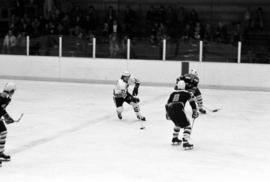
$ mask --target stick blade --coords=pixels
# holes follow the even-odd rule
[[[212,110],[212,112],[217,112],[221,109],[219,108],[217,109]]]
[[[21,114],[17,120],[15,121],[18,122],[22,119],[22,118],[24,114],[25,113],[21,113]]]

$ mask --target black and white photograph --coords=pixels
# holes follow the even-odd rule
[[[270,182],[270,2],[266,0],[0,0],[0,182],[206,182]]]

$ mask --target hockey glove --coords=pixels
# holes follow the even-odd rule
[[[3,115],[5,123],[8,124],[14,123],[15,122],[14,119],[13,119],[6,113],[7,114]]]
[[[199,111],[198,113],[197,109],[193,109],[192,112],[192,118],[195,119],[199,116]]]
[[[138,94],[138,92],[139,84],[135,84],[132,94],[133,96],[137,96]]]

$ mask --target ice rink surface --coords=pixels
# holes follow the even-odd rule
[[[147,87],[142,85],[139,91],[142,113],[148,120],[144,123],[146,130],[140,130],[141,122],[136,120],[134,113],[130,105],[124,105],[123,121],[118,120],[112,98],[113,85],[46,82],[30,81],[15,81],[18,89],[6,110],[16,119],[23,111],[24,115],[21,122],[8,125],[8,134],[6,152],[12,156],[12,161],[3,164],[0,170],[0,182],[7,182],[93,182],[185,182],[226,182],[257,181],[262,182],[270,181],[270,111],[270,92],[225,90],[202,89],[204,105],[212,109],[221,108],[218,112],[200,116],[195,122],[191,139],[195,149],[187,152],[180,147],[171,145],[173,126],[172,122],[165,119],[165,110],[164,106],[172,89],[168,87]],[[190,108],[187,104],[186,109],[190,117]],[[0,85],[4,84],[7,80],[0,80]]]

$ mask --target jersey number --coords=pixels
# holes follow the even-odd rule
[[[172,102],[178,102],[179,100],[180,94],[174,94],[174,96],[172,100]]]

